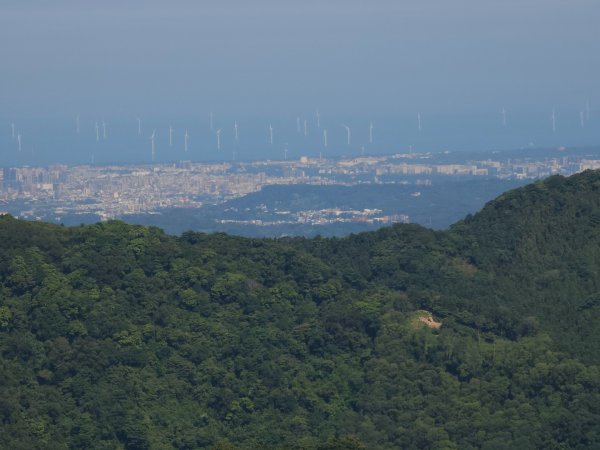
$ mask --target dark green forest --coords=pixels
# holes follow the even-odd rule
[[[590,171],[567,178],[557,176],[508,192],[445,231],[433,231],[417,225],[401,225],[342,238],[255,239],[189,232],[175,238],[154,227],[134,226],[115,221],[71,228],[0,217],[0,447],[10,449],[193,449],[197,448],[350,449],[554,449],[600,448],[600,173]]]

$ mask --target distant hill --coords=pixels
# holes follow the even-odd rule
[[[348,210],[379,209],[382,215],[408,214],[412,223],[419,223],[431,228],[444,229],[463,217],[480,209],[486,202],[507,190],[525,184],[522,180],[481,179],[447,180],[436,178],[432,185],[420,186],[413,183],[407,184],[362,184],[350,186],[334,185],[282,185],[266,186],[260,191],[216,205],[206,205],[199,209],[174,208],[161,210],[158,214],[139,214],[122,216],[123,220],[129,223],[157,226],[172,234],[179,234],[188,230],[211,232],[217,231],[250,237],[313,236],[340,236],[382,228],[382,224],[352,223],[340,223],[316,225],[303,223],[272,225],[256,225],[248,223],[222,223],[221,220],[233,220],[273,222],[279,220],[289,220],[289,216],[281,215],[283,211],[292,212],[337,208]],[[82,221],[75,216],[70,222],[78,224]]]
[[[497,293],[497,303],[520,314],[534,317],[546,330],[549,326],[563,348],[577,353],[583,358],[596,362],[600,361],[600,315],[600,206],[600,177],[596,171],[589,171],[567,178],[555,176],[506,193],[486,205],[481,212],[456,224],[451,231],[464,241],[471,261],[490,274],[491,285]]]
[[[555,177],[507,192],[444,232],[413,225],[399,225],[343,238],[307,238],[255,239],[191,232],[171,237],[158,228],[129,225],[116,221],[71,228],[0,217],[0,440],[8,449],[112,448],[296,448],[309,449],[412,448],[469,449],[531,448],[595,448],[600,446],[600,325],[597,318],[600,305],[600,172],[587,172],[567,178]]]

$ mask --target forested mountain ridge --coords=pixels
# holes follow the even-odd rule
[[[598,313],[600,305],[600,178],[597,171],[589,171],[567,178],[555,176],[506,193],[490,203],[478,214],[455,225],[453,231],[470,243],[468,253],[473,263],[490,274],[499,305],[531,318],[532,324],[553,333],[562,348],[586,360],[598,363],[600,359],[600,318]]]
[[[553,177],[507,193],[487,204],[481,212],[442,232],[407,224],[342,238],[265,240],[188,232],[176,238],[159,230],[115,222],[69,228],[0,217],[0,443],[8,449],[89,448],[447,448],[588,448],[600,446],[600,369],[598,308],[600,304],[600,172],[587,172],[569,178]],[[420,318],[431,314],[442,328],[429,328]]]

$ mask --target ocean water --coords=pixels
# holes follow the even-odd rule
[[[588,146],[600,144],[600,113],[584,114],[583,127],[579,111],[556,111],[554,131],[550,112],[507,112],[505,127],[500,111],[477,114],[445,115],[422,112],[419,131],[417,115],[380,116],[332,115],[321,113],[318,127],[316,113],[276,115],[272,117],[244,117],[215,113],[211,130],[208,113],[182,117],[142,117],[142,128],[139,136],[136,115],[102,116],[80,113],[77,133],[76,116],[31,118],[0,116],[0,166],[67,164],[151,163],[151,133],[155,130],[156,162],[169,162],[181,160],[212,161],[271,159],[296,159],[301,156],[326,157],[390,154],[401,152],[479,151],[568,146]],[[187,129],[189,135],[188,152],[184,152],[184,134]],[[350,126],[351,134],[349,146],[344,125]],[[235,140],[234,124],[237,120],[239,141]],[[216,131],[221,128],[220,146],[218,150]],[[324,146],[323,129],[328,133],[328,145]],[[169,126],[173,127],[172,145],[169,142]],[[270,143],[269,124],[273,129],[273,144]],[[21,148],[19,152],[17,134],[21,134]],[[96,139],[96,121],[99,127],[99,140]],[[369,130],[371,121],[373,125],[371,144]],[[102,121],[106,122],[106,138],[103,132]],[[15,138],[12,134],[11,123],[15,124]],[[300,117],[300,132],[297,122]]]

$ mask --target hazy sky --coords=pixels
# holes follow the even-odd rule
[[[20,115],[71,114],[76,111],[128,116],[132,114],[192,114],[209,110],[263,115],[320,109],[333,114],[408,113],[417,109],[434,113],[489,111],[507,104],[512,110],[547,109],[556,106],[577,109],[587,100],[600,105],[600,0],[348,0],[158,1],[139,0],[101,1],[48,1],[4,0],[0,1],[0,106],[3,116]]]

